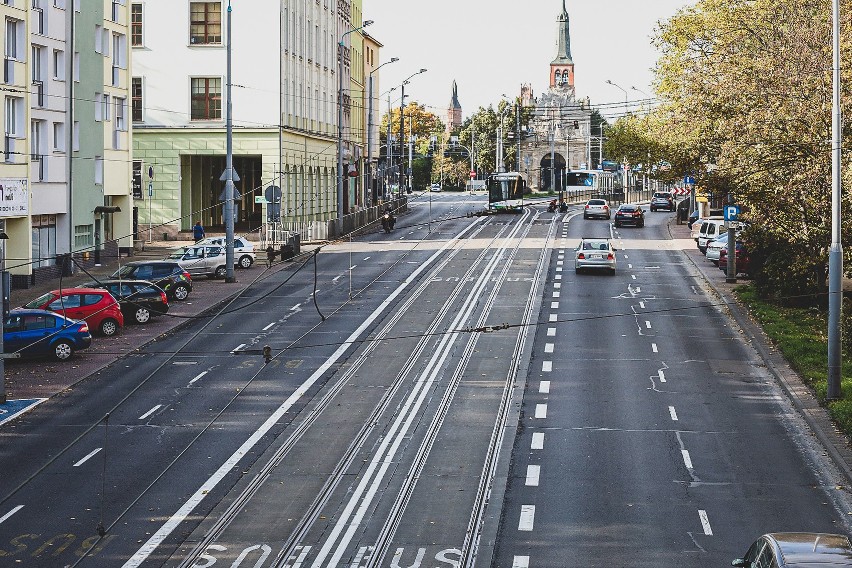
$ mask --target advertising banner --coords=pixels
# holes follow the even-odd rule
[[[28,180],[22,179],[0,178],[0,218],[11,217],[27,216],[29,211],[29,201]]]

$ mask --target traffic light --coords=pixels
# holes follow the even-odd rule
[[[578,119],[573,121],[573,126],[575,130],[579,129],[580,128]]]

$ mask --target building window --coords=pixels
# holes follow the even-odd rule
[[[104,179],[104,164],[103,157],[99,156],[95,156],[94,161],[95,168],[94,177],[94,183],[97,185],[103,185]]]
[[[125,116],[126,114],[126,99],[124,98],[114,97],[115,113],[115,130],[122,131],[126,130]]]
[[[94,49],[96,53],[103,54],[103,47],[102,43],[103,41],[102,26],[95,24],[95,44]]]
[[[103,93],[95,93],[94,101],[95,107],[95,121],[99,122],[103,120]]]
[[[75,248],[79,250],[85,248],[90,247],[94,244],[93,233],[94,226],[90,224],[88,225],[75,225],[74,230],[74,240]]]
[[[60,122],[53,122],[53,152],[64,152],[65,148],[64,144],[65,140],[64,136],[64,123]]]
[[[74,121],[72,134],[73,138],[72,143],[72,151],[79,151],[80,147],[80,125],[79,121]]]
[[[191,120],[220,120],[222,117],[222,107],[221,78],[192,78],[191,83]]]
[[[5,107],[5,135],[11,137],[18,137],[21,131],[20,124],[20,120],[22,119],[21,106],[21,99],[17,97],[7,97]]]
[[[135,3],[131,5],[131,45],[135,47],[143,45],[143,5],[141,4]]]
[[[18,20],[7,18],[6,21],[6,32],[5,55],[7,59],[18,60],[20,55],[19,48],[18,32],[22,22]]]
[[[60,81],[65,79],[64,58],[64,51],[55,49],[53,51],[53,78]]]
[[[221,21],[221,2],[190,2],[190,44],[194,45],[215,44],[222,44]]]
[[[141,77],[133,77],[132,82],[131,94],[132,100],[132,122],[143,122],[143,83]]]
[[[33,215],[32,220],[32,259],[34,268],[52,266],[56,263],[56,240],[57,236],[55,215]]]
[[[109,94],[104,94],[102,100],[102,120],[107,121],[111,120],[111,98]]]

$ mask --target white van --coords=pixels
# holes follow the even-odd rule
[[[716,219],[710,218],[701,223],[697,240],[698,249],[704,254],[706,254],[707,244],[710,240],[714,239],[722,233],[726,231],[725,223],[724,219]]]

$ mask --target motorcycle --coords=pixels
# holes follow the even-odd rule
[[[568,204],[563,201],[564,202],[560,202],[559,209],[560,212],[562,213],[566,213],[568,210]]]
[[[390,212],[386,212],[383,216],[381,221],[383,229],[385,233],[389,233],[393,230],[395,223],[395,217]]]
[[[557,208],[557,205],[555,200],[554,200],[549,203],[547,211],[551,213],[555,212]]]

